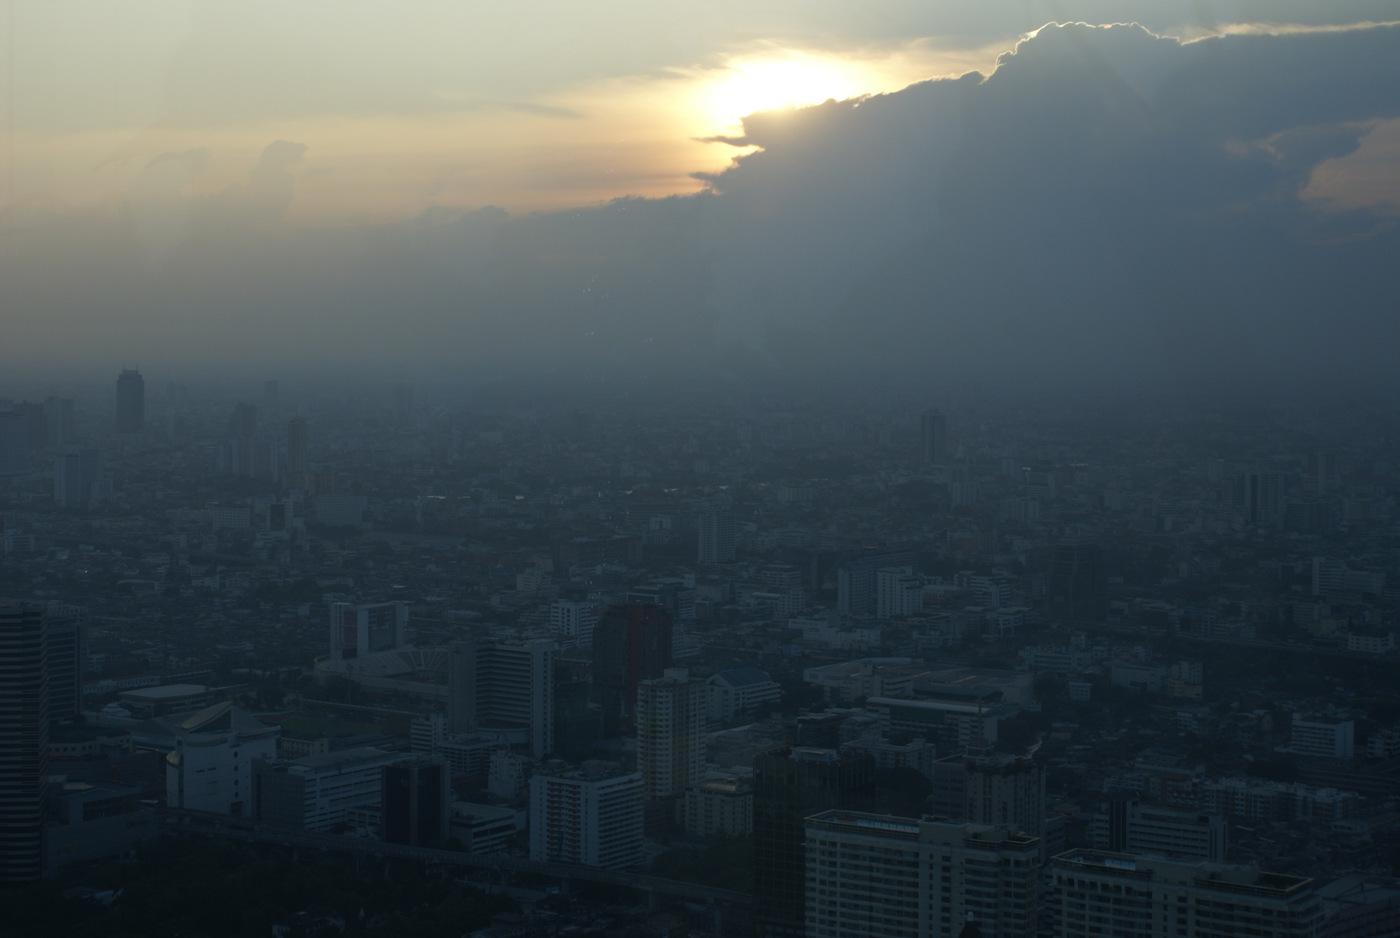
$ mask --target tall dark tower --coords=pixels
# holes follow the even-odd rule
[[[34,602],[0,601],[0,882],[21,882],[39,879],[42,871],[42,828],[45,804],[44,782],[47,772],[48,732],[45,630],[45,606]]]
[[[308,434],[308,423],[303,417],[295,417],[288,422],[288,444],[287,481],[290,489],[306,489],[309,483]]]
[[[843,754],[834,749],[787,747],[760,754],[754,758],[754,895],[759,935],[763,938],[802,938],[805,934],[806,868],[804,819],[822,811],[834,809],[862,809],[874,786],[875,760],[871,754]]]
[[[138,434],[143,432],[145,424],[145,393],[144,380],[138,370],[124,369],[118,377],[116,388],[116,429],[119,434]]]
[[[945,416],[941,410],[934,409],[923,412],[920,417],[920,462],[924,465],[931,465],[941,463],[947,459],[947,422]]]
[[[630,603],[608,607],[595,626],[593,633],[593,698],[608,718],[632,712],[636,703],[637,687],[640,681],[661,678],[672,662],[672,618],[662,605],[646,603]]]

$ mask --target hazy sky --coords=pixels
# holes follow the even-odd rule
[[[0,369],[12,375],[64,364],[100,368],[140,360],[186,376],[207,363],[288,368],[301,361],[376,361],[385,371],[491,367],[555,370],[648,359],[661,346],[698,368],[722,367],[724,354],[790,369],[803,348],[815,368],[839,362],[913,369],[957,348],[964,364],[1039,354],[1045,373],[1102,362],[1105,374],[1138,372],[1122,356],[1148,353],[1162,373],[1219,371],[1232,349],[1244,369],[1289,370],[1325,336],[1329,368],[1376,351],[1365,330],[1393,330],[1394,314],[1371,309],[1394,284],[1394,220],[1400,213],[1400,90],[1395,3],[1306,0],[1007,2],[776,0],[702,4],[644,0],[587,3],[0,1],[0,98],[5,136],[0,156]],[[1325,329],[1297,304],[1334,295],[1366,309],[1364,324]],[[1140,28],[1036,30],[1049,22],[1140,23]],[[1279,290],[1302,266],[1315,279]],[[1192,325],[1173,336],[1162,316]],[[1047,335],[1067,346],[1046,357]]]

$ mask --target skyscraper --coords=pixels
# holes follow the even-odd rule
[[[609,606],[593,629],[593,700],[611,717],[632,712],[636,702],[637,685],[643,680],[660,678],[672,662],[672,618],[663,606],[645,603]]]
[[[801,938],[805,933],[806,885],[807,870],[805,818],[830,809],[859,809],[874,785],[875,759],[869,754],[842,753],[831,749],[787,747],[760,754],[754,759],[754,892],[759,935],[769,938]]]
[[[931,409],[920,414],[920,464],[931,465],[943,462],[947,457],[947,419],[941,410]]]
[[[288,422],[288,458],[287,463],[288,473],[287,478],[288,486],[293,489],[307,489],[309,480],[308,437],[308,424],[304,418],[296,417]]]
[[[674,799],[683,794],[688,786],[702,780],[705,754],[706,700],[704,682],[690,680],[687,669],[667,669],[662,678],[641,681],[638,685],[636,718],[638,770],[642,773],[646,801],[659,820],[674,812]]]
[[[36,602],[0,601],[0,882],[19,882],[38,879],[42,870],[41,830],[44,817],[48,746],[47,684],[45,662],[45,606]]]
[[[698,518],[698,559],[700,563],[724,563],[733,562],[735,555],[735,524],[732,512],[725,509],[714,509],[701,512]]]
[[[145,424],[145,393],[144,380],[139,371],[132,369],[125,369],[119,375],[116,386],[116,431],[121,434],[138,434],[144,431]]]
[[[554,673],[556,654],[554,642],[544,640],[517,642],[473,639],[451,643],[449,663],[449,725],[453,734],[480,730],[528,730],[530,751],[536,758],[546,756],[554,750]]]
[[[1101,621],[1107,614],[1106,578],[1099,547],[1092,544],[1063,544],[1053,548],[1048,579],[1048,611],[1054,616],[1070,622],[1087,621]]]
[[[636,773],[624,773],[614,764],[588,761],[578,770],[547,768],[536,773],[530,780],[530,860],[576,863],[616,870],[637,866],[642,860],[643,834],[643,801],[641,776]]]
[[[90,508],[101,500],[101,485],[102,467],[100,451],[94,449],[70,450],[57,457],[55,464],[54,483],[54,498],[60,508]]]

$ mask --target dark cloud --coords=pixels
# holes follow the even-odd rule
[[[1377,213],[1326,213],[1299,195],[1319,162],[1351,153],[1369,125],[1400,116],[1400,29],[1229,37],[1184,44],[1135,28],[1043,28],[989,75],[921,83],[894,94],[750,116],[742,140],[762,148],[711,179],[712,192],[660,200],[627,199],[591,209],[515,217],[493,208],[461,215],[434,211],[409,224],[298,231],[273,223],[289,200],[300,144],[270,145],[244,187],[196,219],[157,277],[132,276],[122,264],[131,248],[115,233],[81,242],[104,256],[78,284],[62,277],[76,249],[71,238],[11,278],[40,348],[73,357],[64,337],[105,277],[102,309],[117,340],[90,353],[175,361],[326,363],[471,376],[509,372],[572,377],[606,370],[659,380],[746,370],[823,380],[885,372],[918,380],[964,377],[1023,387],[1063,384],[1268,387],[1389,376],[1400,331],[1392,300],[1400,288],[1400,234]],[[253,238],[227,223],[250,205],[265,222]]]

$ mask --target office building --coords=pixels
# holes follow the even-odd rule
[[[1141,804],[1137,799],[1114,799],[1107,804],[1107,812],[1095,820],[1094,843],[1102,849],[1137,854],[1154,854],[1173,859],[1194,860],[1222,863],[1226,860],[1227,840],[1227,825],[1225,816],[1219,813],[1177,809]]]
[[[707,696],[707,718],[710,723],[729,723],[744,714],[761,714],[780,705],[782,688],[766,672],[756,667],[744,667],[717,672],[706,680]]]
[[[38,879],[42,870],[41,832],[46,806],[45,792],[49,745],[46,667],[46,610],[42,603],[0,600],[0,883],[14,883]]]
[[[6,403],[0,406],[0,475],[18,475],[27,471],[29,450],[28,431],[28,421],[27,416]]]
[[[575,647],[592,650],[593,630],[598,619],[599,607],[598,603],[590,601],[555,600],[550,604],[551,626],[556,640],[564,647]]]
[[[330,628],[330,657],[334,662],[400,647],[405,644],[405,631],[409,614],[409,605],[405,602],[385,602],[386,603],[356,605],[347,603],[332,603],[329,610]]]
[[[519,642],[475,639],[453,643],[449,651],[449,729],[455,734],[478,732],[486,733],[525,734],[529,752],[538,759],[554,751],[554,678],[556,646],[548,639]]]
[[[715,836],[734,837],[751,835],[753,831],[753,785],[738,778],[705,779],[689,786],[685,791],[682,804],[682,824],[688,834],[704,837]]]
[[[698,532],[698,561],[703,564],[731,563],[735,557],[735,522],[732,512],[726,509],[710,509],[700,513],[697,520]]]
[[[235,405],[228,424],[228,436],[235,440],[250,440],[257,434],[257,409],[255,405],[243,402],[239,402]]]
[[[54,498],[59,507],[67,509],[86,509],[96,506],[102,499],[102,463],[100,451],[93,449],[80,449],[66,452],[56,457],[54,475]]]
[[[420,754],[383,767],[382,779],[381,814],[381,836],[385,842],[424,847],[436,847],[447,843],[451,818],[452,792],[446,759]]]
[[[1309,719],[1302,713],[1293,713],[1291,725],[1290,751],[1299,755],[1323,758],[1351,758],[1354,754],[1354,721],[1323,718]]]
[[[672,615],[662,606],[649,603],[630,603],[608,607],[593,629],[593,699],[609,718],[632,713],[635,706],[637,685],[643,680],[660,678],[672,663]]]
[[[917,563],[917,557],[914,551],[900,550],[896,551],[867,551],[847,556],[839,565],[837,571],[837,611],[845,615],[856,617],[874,616],[878,610],[878,571],[884,568],[904,568],[913,572]]]
[[[644,805],[642,776],[638,773],[625,773],[616,764],[590,761],[577,770],[564,769],[561,763],[536,773],[530,780],[530,860],[583,864],[613,870],[629,869],[642,861]]]
[[[174,749],[166,755],[166,799],[168,807],[203,811],[248,818],[253,812],[253,763],[258,759],[270,760],[276,757],[280,726],[265,724],[227,701],[204,708],[174,724]]]
[[[972,922],[981,938],[1033,938],[1037,932],[1038,883],[1041,865],[1038,839],[1001,828],[920,820],[847,811],[826,811],[806,819],[806,864],[805,925],[807,938],[958,938]]]
[[[690,679],[687,669],[667,669],[662,678],[642,681],[638,684],[636,714],[637,766],[643,780],[649,825],[664,826],[674,817],[676,800],[688,787],[703,777],[705,753],[706,703],[704,682]]]
[[[946,417],[941,410],[933,409],[923,412],[920,416],[920,463],[925,466],[943,463],[948,458],[947,427]]]
[[[1107,615],[1106,576],[1099,546],[1091,544],[1062,544],[1053,548],[1047,585],[1047,612],[1057,619],[1067,622],[1101,622]]]
[[[379,808],[383,800],[383,768],[402,759],[402,755],[371,748],[359,748],[283,761],[256,760],[253,765],[254,817],[261,822],[303,830],[327,832],[345,823],[348,811],[359,808]]]
[[[46,610],[45,665],[47,673],[48,699],[47,703],[48,717],[51,726],[72,721],[80,714],[84,654],[83,629],[80,609],[52,602]]]
[[[308,487],[309,481],[308,423],[304,418],[294,417],[288,423],[287,475],[286,480],[289,488],[303,490]]]
[[[759,935],[798,938],[804,934],[807,864],[804,846],[807,834],[804,819],[825,810],[856,810],[862,808],[874,787],[875,762],[868,754],[840,753],[833,749],[784,747],[756,755],[753,768],[753,814],[755,859],[754,890]]]
[[[941,700],[919,700],[882,697],[869,697],[866,702],[866,710],[878,717],[881,735],[887,738],[925,738],[946,752],[962,749],[979,742],[995,744],[1000,717],[1010,711],[1003,705],[984,706],[980,703],[964,703]]]
[[[1029,757],[985,754],[968,757],[965,768],[966,788],[966,819],[974,823],[1002,827],[1038,838],[1042,836],[1046,809],[1046,786],[1044,768]]]
[[[881,567],[876,574],[876,617],[882,619],[915,616],[922,610],[923,583],[921,579],[913,575],[912,567],[896,567]]]
[[[43,406],[43,412],[46,425],[46,441],[49,446],[67,446],[76,442],[74,419],[74,403],[71,398],[63,399],[49,397]]]
[[[1256,938],[1318,938],[1322,933],[1322,905],[1309,878],[1260,871],[1256,868],[1205,863],[1191,864],[1121,853],[1077,850],[1055,856],[1049,864],[1050,902],[1056,938],[1089,938],[1093,936],[1131,935],[1135,938],[1236,938],[1247,935]]]
[[[145,391],[144,380],[139,371],[125,368],[118,377],[116,387],[116,432],[120,434],[141,434],[145,427]]]
[[[500,855],[509,853],[515,841],[517,830],[517,813],[514,808],[465,802],[455,802],[452,806],[449,834],[465,851],[480,855]]]

